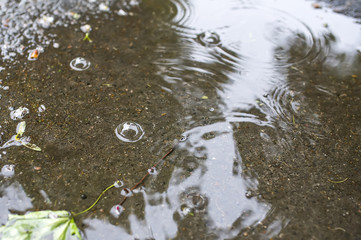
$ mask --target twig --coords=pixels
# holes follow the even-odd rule
[[[152,167],[150,168],[153,169],[155,168],[164,160],[175,150],[179,143],[186,140],[186,137],[183,136],[163,157]],[[141,185],[150,174],[150,172],[148,171],[139,182],[134,185],[130,190],[131,191],[132,191]],[[118,204],[122,206],[124,204],[128,197],[126,196],[124,196],[124,197],[120,203]]]

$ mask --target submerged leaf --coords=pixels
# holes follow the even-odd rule
[[[26,147],[35,151],[41,151],[41,148],[34,144],[30,143],[31,138],[27,136],[28,137],[23,137],[20,139],[17,138],[18,134],[15,138],[19,143]]]
[[[24,146],[35,151],[42,151],[41,148],[34,144],[28,143],[22,143]]]
[[[84,38],[83,39],[84,41],[87,40],[91,43],[92,41],[89,36],[89,33],[86,33]]]
[[[19,137],[17,136],[21,137],[25,131],[26,126],[26,122],[24,121],[20,122],[17,126],[17,131],[16,129],[17,137]]]
[[[8,222],[4,226],[0,227],[0,231],[3,240],[18,239],[46,239],[50,237],[53,239],[65,240],[74,239],[82,239],[78,229],[73,218],[67,211],[51,211],[48,210],[44,211],[31,212],[24,215],[9,214]]]

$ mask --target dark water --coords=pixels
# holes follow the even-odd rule
[[[157,170],[157,174],[149,176],[143,187],[124,203],[125,210],[118,218],[111,209],[122,200],[121,189],[114,189],[90,212],[75,219],[86,239],[357,239],[361,238],[361,179],[360,175],[361,93],[360,76],[361,26],[356,19],[332,12],[329,8],[316,9],[307,1],[208,1],[204,0],[182,1],[110,1],[101,6],[99,2],[75,1],[0,1],[0,14],[2,22],[0,37],[2,59],[0,77],[1,152],[0,223],[5,224],[9,212],[21,213],[42,209],[80,211],[90,206],[103,190],[118,179],[129,189],[165,154],[182,135],[187,137]],[[31,137],[31,142],[42,148],[42,153],[21,146],[9,146],[5,144],[16,134],[17,125],[23,119],[27,125],[24,135]],[[85,33],[81,30],[86,23],[92,27],[89,36],[92,41],[83,40]],[[38,49],[40,53],[36,61],[27,60],[33,49]]]

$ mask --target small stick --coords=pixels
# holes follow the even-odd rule
[[[175,150],[179,143],[186,140],[186,137],[183,136],[163,157],[154,165],[151,169],[156,167],[164,160]],[[135,189],[144,182],[146,178],[150,175],[150,172],[148,171],[139,182],[134,185],[130,190],[133,191]],[[120,203],[118,204],[122,206],[125,202],[127,200],[127,196],[124,196],[124,197]]]

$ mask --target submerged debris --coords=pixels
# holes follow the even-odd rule
[[[29,113],[29,109],[25,107],[19,107],[19,108],[10,112],[10,117],[12,120],[16,120],[21,119],[27,114]]]
[[[340,183],[342,183],[348,180],[348,178],[345,178],[345,179],[338,181],[334,181],[330,179],[328,179],[329,182],[337,184]]]
[[[39,51],[36,49],[34,50],[33,50],[29,53],[28,60],[33,61],[37,60],[39,55]]]
[[[12,136],[11,139],[1,146],[0,149],[2,148],[6,148],[12,146],[18,146],[22,145],[26,147],[35,151],[42,151],[41,148],[34,144],[30,143],[31,138],[28,136],[22,136],[25,131],[26,126],[26,122],[24,120],[17,125],[16,133],[18,134]]]
[[[99,6],[99,10],[104,12],[108,12],[109,10],[109,6],[104,3],[100,3]]]
[[[317,3],[314,3],[313,2],[312,7],[316,9],[320,9],[323,7],[321,5]]]
[[[80,28],[81,31],[85,33],[90,33],[90,32],[92,29],[90,25],[88,24],[84,25],[83,24]]]

